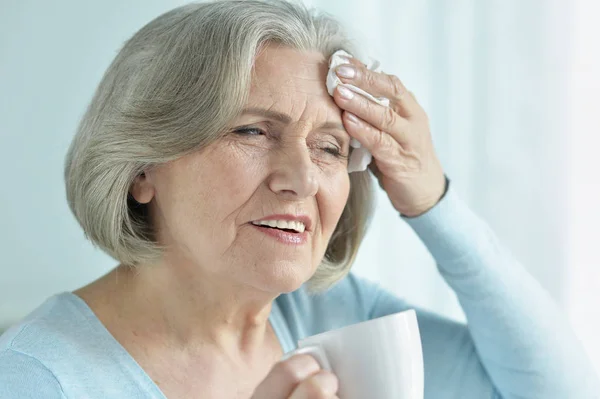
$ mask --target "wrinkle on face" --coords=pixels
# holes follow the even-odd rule
[[[238,284],[247,284],[266,290],[286,290],[309,279],[322,259],[348,198],[350,185],[347,170],[347,159],[327,153],[324,148],[341,148],[342,154],[348,155],[350,138],[342,126],[341,111],[327,92],[325,83],[328,67],[326,58],[318,52],[303,52],[281,46],[265,49],[256,60],[248,101],[244,108],[260,108],[288,115],[291,120],[287,123],[252,114],[241,115],[231,123],[232,128],[258,128],[268,133],[263,135],[229,133],[205,150],[185,156],[169,164],[159,182],[160,212],[164,218],[170,244],[177,249],[173,259],[187,259],[188,269],[201,268],[209,276],[236,280]],[[285,248],[251,226],[251,221],[273,214],[274,213],[309,214],[313,220],[313,231],[308,246]],[[275,190],[273,181],[295,183],[304,188],[304,196],[292,195],[290,188]],[[321,128],[326,122],[343,128]],[[301,163],[304,170],[293,169]],[[297,173],[312,173],[311,177]],[[314,186],[315,194],[309,194]]]
[[[277,45],[277,51],[266,51],[256,60],[254,78],[250,91],[250,98],[256,103],[261,103],[263,107],[288,113],[296,121],[308,121],[314,117],[314,123],[323,123],[328,119],[341,123],[341,110],[335,103],[326,90],[325,80],[328,70],[328,63],[324,56],[317,52],[302,52]]]

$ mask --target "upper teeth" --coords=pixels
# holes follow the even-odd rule
[[[297,221],[273,220],[264,220],[262,221],[251,222],[255,225],[264,225],[280,229],[289,229],[294,230],[300,233],[305,232],[305,226],[303,222]]]

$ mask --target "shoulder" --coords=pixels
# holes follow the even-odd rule
[[[333,329],[411,309],[416,311],[420,331],[424,344],[436,351],[450,339],[460,347],[471,339],[465,324],[416,306],[383,288],[377,283],[351,273],[328,291],[318,294],[310,294],[304,287],[291,293],[282,295],[277,299],[277,303],[293,334],[296,339]]]
[[[277,303],[289,325],[303,324],[303,333],[298,335],[311,335],[367,320],[373,318],[380,297],[384,292],[378,284],[351,273],[324,293],[310,294],[304,286],[294,292],[282,295],[277,299]],[[411,307],[400,299],[396,300],[400,311]]]
[[[87,315],[81,311],[79,304],[72,298],[73,294],[65,293],[51,297],[19,323],[6,331],[0,338],[0,351],[12,351],[41,360],[50,361],[66,357],[65,352],[69,347],[76,346],[83,339],[87,339],[84,334],[89,334],[90,326]]]
[[[5,367],[9,361],[20,360],[23,356],[40,363],[60,379],[66,376],[74,376],[81,375],[82,371],[89,369],[89,359],[100,361],[111,357],[110,335],[104,332],[102,326],[93,313],[82,300],[72,293],[62,293],[48,299],[19,323],[8,330],[0,337],[0,352],[6,353],[1,360]]]
[[[62,294],[50,298],[30,314],[22,321],[5,332],[0,338],[0,398],[26,397],[65,398],[60,382],[55,375],[56,364],[60,364],[60,360],[68,357],[68,346],[74,344],[68,332],[73,330],[69,315],[68,303],[64,302]]]
[[[491,386],[485,370],[482,366],[470,334],[466,324],[418,307],[384,289],[378,284],[358,276],[350,274],[327,292],[317,295],[311,295],[304,289],[280,296],[277,301],[289,327],[292,337],[296,341],[305,337],[341,327],[411,309],[416,311],[422,347],[425,375],[427,397],[443,397],[451,391],[465,386],[480,387],[487,389]]]
[[[0,351],[0,397],[5,398],[14,398],[37,397],[50,398],[65,398],[62,388],[54,373],[37,359],[31,356],[12,349],[4,349]]]
[[[83,300],[71,293],[63,293],[49,299],[20,323],[7,331],[0,339],[0,398],[73,398],[94,397],[121,398],[138,397],[159,398],[163,397],[157,387],[127,352],[113,337]]]

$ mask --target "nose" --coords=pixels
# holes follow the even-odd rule
[[[316,195],[318,188],[317,172],[316,167],[312,160],[308,149],[304,140],[298,140],[275,152],[272,159],[273,171],[270,176],[269,183],[270,189],[275,193],[291,199],[307,198]]]

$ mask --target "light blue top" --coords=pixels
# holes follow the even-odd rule
[[[406,220],[421,238],[436,260],[440,272],[457,295],[468,320],[468,326],[445,319],[437,315],[417,309],[425,362],[425,399],[453,398],[469,399],[500,398],[588,399],[600,397],[600,385],[591,365],[568,325],[566,318],[536,281],[500,245],[488,227],[467,208],[451,188],[438,205],[422,216]],[[73,293],[63,293],[52,297],[20,323],[0,337],[0,398],[120,398],[166,398],[144,371],[104,327],[87,305]],[[278,297],[269,317],[285,353],[293,349],[298,339],[331,329],[412,308],[409,304],[371,283],[350,275],[326,293],[310,297],[303,289]]]

